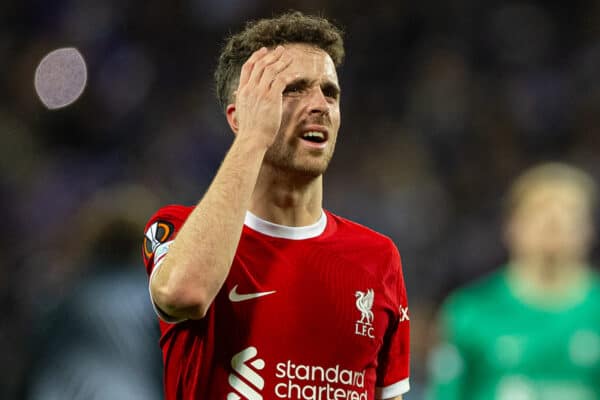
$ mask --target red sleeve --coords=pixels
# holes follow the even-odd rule
[[[377,372],[376,393],[376,399],[386,399],[400,395],[409,391],[409,372],[410,324],[406,291],[402,271],[402,267],[399,253],[395,245],[393,245],[391,260],[388,271],[395,275],[393,293],[390,297],[394,302],[394,319],[387,334],[380,354]]]
[[[147,274],[150,276],[154,268],[166,254],[169,245],[173,240],[194,207],[188,207],[177,205],[169,205],[158,210],[150,219],[146,225],[142,248],[142,256]]]

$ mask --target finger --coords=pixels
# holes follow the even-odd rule
[[[250,78],[248,82],[254,86],[258,86],[262,78],[264,72],[267,67],[272,64],[278,61],[281,57],[284,51],[283,46],[277,46],[277,48],[273,50],[266,56],[256,62],[254,67]]]
[[[269,52],[269,54],[256,62],[250,78],[249,83],[254,86],[258,86],[261,80],[265,70],[268,66],[278,61],[282,54],[284,50],[282,46],[277,46],[276,48]]]
[[[283,70],[282,72],[276,75],[270,84],[271,91],[277,93],[281,95],[287,86],[300,77],[300,75],[296,72],[292,73],[288,70]]]
[[[240,78],[239,87],[246,84],[250,78],[253,69],[256,62],[262,58],[268,53],[268,49],[266,47],[262,47],[253,53],[243,65],[240,74]]]
[[[283,57],[275,63],[271,64],[268,68],[266,68],[263,74],[263,78],[261,80],[261,85],[264,85],[269,91],[271,88],[273,83],[277,76],[287,70],[291,64],[293,60],[291,57]]]

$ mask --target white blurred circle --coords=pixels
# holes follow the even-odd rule
[[[57,109],[70,105],[80,97],[85,87],[87,79],[87,69],[85,61],[80,52],[75,48],[61,48],[48,53],[40,62],[36,69],[34,80],[35,89],[42,103],[49,109]]]
[[[569,354],[572,362],[577,365],[583,367],[592,367],[596,365],[600,359],[600,338],[597,333],[590,330],[578,330],[571,336],[569,343]]]
[[[497,388],[497,395],[493,398],[500,400],[530,400],[539,399],[532,384],[526,377],[515,375],[508,375],[499,382]]]
[[[448,343],[444,343],[437,346],[433,351],[431,358],[429,359],[428,366],[432,374],[437,379],[443,382],[447,382],[456,378],[464,371],[464,361],[458,349],[452,344]]]

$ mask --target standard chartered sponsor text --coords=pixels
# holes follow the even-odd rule
[[[367,400],[367,391],[365,387],[365,371],[356,371],[345,369],[341,369],[339,365],[327,368],[319,366],[296,364],[289,360],[285,362],[281,362],[276,365],[276,377],[285,380],[275,385],[275,394],[278,398],[312,400]]]

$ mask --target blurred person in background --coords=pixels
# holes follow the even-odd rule
[[[378,399],[400,399],[409,388],[409,314],[399,254],[392,240],[380,234],[322,209],[323,175],[333,154],[340,123],[340,90],[336,70],[345,55],[340,30],[323,18],[292,12],[247,24],[243,31],[228,38],[215,73],[219,99],[235,138],[211,185],[196,207],[168,206],[161,209],[148,222],[144,243],[145,261],[153,303],[161,322],[166,399],[226,399],[329,398]]]
[[[597,186],[587,173],[570,165],[559,163],[545,163],[528,170],[516,180],[509,192],[506,211],[505,239],[509,253],[509,262],[498,271],[452,293],[442,306],[440,316],[441,339],[430,360],[431,381],[428,395],[431,400],[587,400],[600,399],[600,277],[590,267],[588,259],[594,236],[594,209],[596,204]]]
[[[141,215],[156,207],[153,196],[144,188],[133,185],[118,185],[100,191],[83,207],[70,223],[73,238],[83,253],[78,258],[79,278],[66,296],[46,317],[41,319],[33,330],[35,334],[31,341],[30,365],[22,386],[20,398],[28,400],[107,400],[160,400],[162,396],[160,351],[156,348],[159,332],[149,299],[143,271],[139,270],[139,233],[143,228]]]

